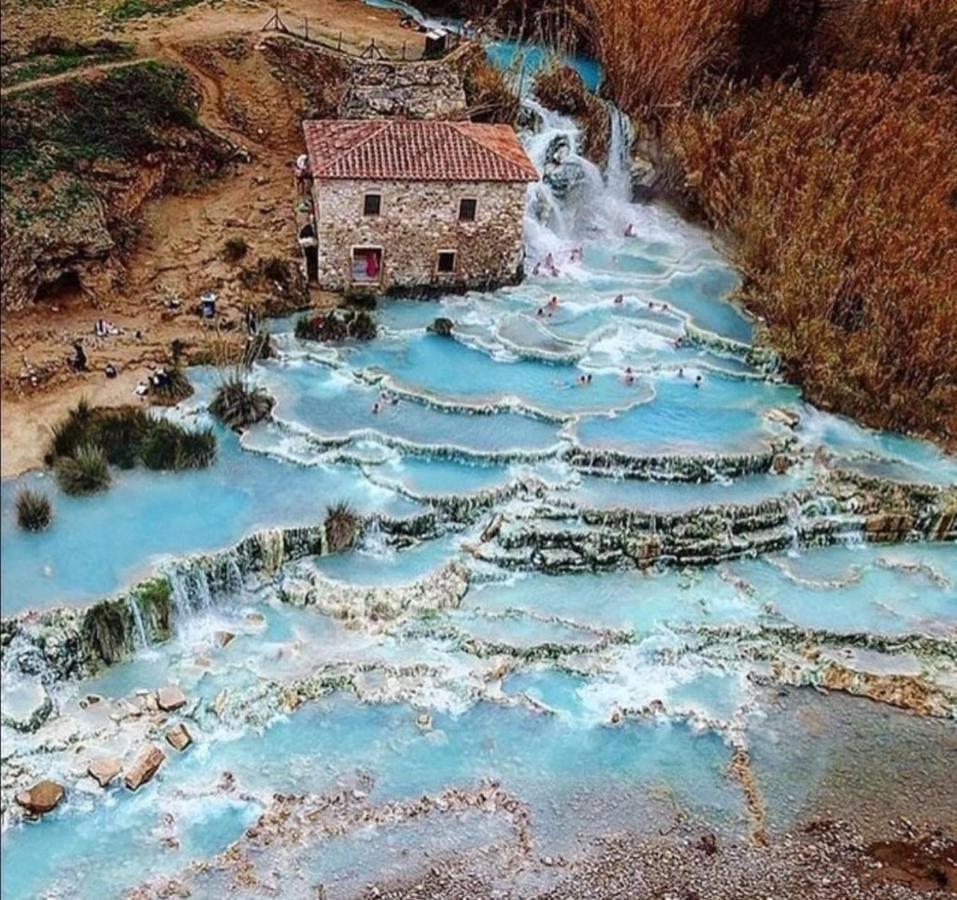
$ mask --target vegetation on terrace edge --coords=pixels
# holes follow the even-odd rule
[[[954,447],[957,438],[957,190],[957,0],[841,0],[783,3],[767,0],[584,0],[590,9],[593,40],[606,74],[605,90],[635,121],[638,139],[654,159],[666,190],[686,207],[704,215],[725,238],[743,274],[742,301],[766,320],[769,337],[811,400],[876,426],[926,433]]]
[[[256,423],[267,417],[273,408],[274,400],[264,388],[256,385],[240,370],[224,377],[215,394],[209,408],[211,413],[223,424],[232,429],[237,431]]]
[[[377,335],[377,327],[374,317],[365,310],[339,310],[302,316],[295,323],[295,336],[299,339],[318,341],[332,341],[337,342],[352,338],[359,340],[371,340]]]
[[[153,417],[141,408],[129,406],[112,408],[91,406],[83,400],[55,427],[45,459],[53,468],[61,488],[68,494],[93,493],[107,488],[111,481],[110,465],[129,470],[138,463],[155,470],[179,470],[203,468],[211,464],[216,454],[216,439],[211,429],[203,428],[192,430],[170,421]]]
[[[327,507],[324,523],[327,547],[330,553],[342,552],[350,548],[357,538],[360,525],[360,519],[354,508],[344,500]]]

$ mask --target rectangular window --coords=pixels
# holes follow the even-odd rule
[[[441,251],[438,253],[437,266],[437,271],[444,274],[453,273],[455,270],[455,265],[456,253],[453,251]]]
[[[381,208],[381,194],[370,193],[364,195],[363,215],[368,216],[379,216]]]
[[[473,198],[464,198],[460,200],[459,211],[459,221],[475,221],[477,208],[477,199]]]

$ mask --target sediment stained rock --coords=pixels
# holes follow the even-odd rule
[[[43,780],[30,788],[16,795],[16,802],[31,815],[39,816],[50,812],[58,806],[65,796],[65,790],[61,784],[48,780]]]
[[[123,782],[129,790],[136,791],[144,784],[151,780],[167,758],[161,749],[147,743],[140,751],[134,761],[128,769]]]

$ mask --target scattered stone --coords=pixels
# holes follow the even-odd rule
[[[696,845],[699,850],[709,856],[715,855],[718,851],[717,837],[714,833],[708,832],[701,836]]]
[[[17,803],[32,815],[42,815],[55,809],[63,799],[65,795],[65,789],[58,783],[48,780],[43,780],[30,788],[17,794],[15,798]]]
[[[157,702],[160,709],[169,712],[174,711],[186,705],[187,699],[182,690],[176,685],[168,685],[159,689],[157,693]]]
[[[157,747],[147,744],[141,750],[127,772],[124,780],[127,788],[134,791],[152,779],[166,758],[165,754]]]
[[[118,759],[111,757],[105,757],[90,761],[87,770],[87,774],[91,777],[103,788],[107,787],[120,773],[122,766]]]
[[[217,644],[221,649],[227,646],[234,640],[236,636],[234,633],[227,631],[216,631],[214,634],[214,638]]]
[[[444,317],[438,317],[426,329],[431,333],[445,337],[451,336],[453,328],[453,323],[451,319]]]
[[[168,731],[165,736],[166,741],[175,749],[180,752],[184,751],[192,742],[192,738],[184,723],[181,723],[176,725]]]
[[[418,727],[423,730],[431,730],[433,722],[432,723],[432,718],[428,713],[424,712],[418,715],[417,722]]]

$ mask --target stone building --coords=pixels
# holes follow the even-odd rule
[[[539,176],[510,126],[445,121],[382,120],[316,120],[304,122],[311,186],[309,219],[300,233],[310,277],[327,290],[363,289],[411,292],[450,289],[487,288],[521,279],[523,254],[522,229],[527,184]]]

